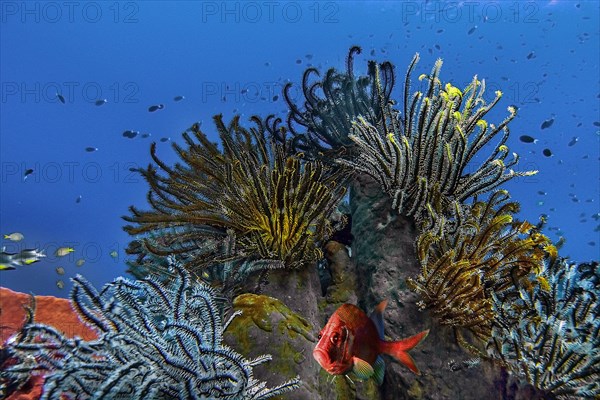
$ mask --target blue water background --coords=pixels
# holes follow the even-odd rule
[[[365,72],[368,58],[395,63],[398,80],[394,96],[400,103],[405,70],[416,51],[422,55],[415,74],[428,73],[438,57],[444,60],[441,78],[463,88],[475,74],[486,81],[489,101],[496,89],[505,93],[499,105],[486,120],[497,124],[507,115],[506,106],[517,105],[520,113],[511,126],[510,150],[522,156],[516,170],[540,170],[535,177],[517,179],[506,186],[523,207],[519,217],[536,223],[541,213],[549,215],[546,233],[555,241],[562,235],[568,240],[560,253],[580,262],[599,258],[599,223],[599,5],[598,1],[374,2],[191,2],[20,2],[2,1],[0,19],[0,70],[2,89],[0,124],[0,233],[23,232],[23,242],[1,241],[9,253],[32,247],[44,249],[47,255],[41,262],[0,273],[0,285],[25,292],[66,297],[71,286],[69,278],[80,272],[97,287],[125,273],[125,247],[131,238],[121,229],[130,204],[146,209],[147,183],[128,169],[148,165],[150,142],[158,141],[158,155],[169,164],[178,161],[170,143],[182,142],[180,133],[197,121],[202,121],[206,134],[217,140],[211,117],[221,112],[227,120],[239,113],[243,118],[287,111],[280,91],[287,81],[295,83],[292,93],[298,100],[301,77],[307,66],[344,68],[349,46],[362,45],[363,53],[356,57],[355,72]],[[73,246],[76,252],[60,259],[52,254],[60,246]],[[134,140],[121,136],[126,129],[141,132]],[[518,140],[521,135],[530,135],[538,141],[529,145]],[[148,106],[165,104],[163,109],[150,114]],[[551,128],[541,130],[541,123],[554,118]],[[55,92],[61,92],[66,104],[59,103]],[[546,147],[554,153],[550,158],[541,153]],[[23,176],[29,167],[35,171],[24,181]],[[64,267],[66,274],[60,277],[54,269]],[[101,98],[108,102],[100,107],[93,103]],[[99,148],[97,152],[86,152],[86,146]],[[86,259],[82,267],[75,266],[78,259]],[[59,279],[66,284],[62,290],[56,286]],[[185,96],[184,101],[174,102],[174,96]]]

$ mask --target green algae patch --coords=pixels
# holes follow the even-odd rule
[[[418,380],[414,380],[407,393],[411,396],[412,399],[422,399],[423,397],[423,388],[421,384]]]
[[[312,326],[306,319],[294,312],[278,299],[268,296],[247,293],[236,297],[233,302],[233,310],[243,312],[234,319],[224,334],[233,336],[244,354],[248,354],[255,348],[264,342],[264,338],[257,339],[257,335],[266,336],[274,339],[269,341],[271,345],[266,352],[273,354],[273,361],[266,368],[275,369],[289,376],[295,376],[293,369],[293,364],[300,364],[306,357],[302,351],[298,351],[297,340],[311,343],[314,339],[311,334]],[[252,327],[259,328],[258,332]]]

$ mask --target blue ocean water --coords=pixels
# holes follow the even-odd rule
[[[506,115],[509,104],[519,107],[519,115],[511,125],[510,149],[521,156],[517,170],[540,170],[537,176],[517,179],[505,186],[522,206],[519,217],[536,223],[541,213],[549,216],[545,231],[555,242],[562,236],[567,240],[559,254],[580,262],[600,258],[599,177],[600,103],[599,62],[599,3],[595,1],[428,1],[344,2],[216,1],[74,2],[0,1],[0,233],[21,232],[25,238],[18,242],[2,240],[5,251],[13,253],[26,248],[41,248],[48,256],[36,263],[0,273],[0,285],[19,291],[66,297],[71,286],[69,278],[80,272],[98,288],[126,270],[124,249],[131,238],[121,229],[130,204],[146,209],[147,183],[129,169],[148,165],[150,142],[157,141],[159,157],[170,164],[178,161],[170,144],[181,141],[181,132],[199,120],[207,134],[217,140],[211,117],[221,112],[226,118],[287,113],[281,90],[286,82],[294,82],[292,93],[299,100],[302,74],[308,66],[344,69],[349,47],[359,45],[364,51],[356,57],[355,71],[365,72],[367,60],[390,61],[396,66],[397,80],[394,96],[400,103],[405,71],[415,52],[421,53],[417,73],[429,73],[437,57],[444,60],[441,79],[464,88],[475,75],[485,80],[491,97],[496,89],[505,94],[487,121],[499,123]],[[76,250],[63,258],[54,256],[55,249],[67,246]],[[523,134],[536,139],[532,144],[519,140]],[[138,134],[131,139],[122,135],[128,130]],[[149,107],[161,104],[165,107],[149,113]],[[64,275],[57,274],[56,267],[63,267]]]

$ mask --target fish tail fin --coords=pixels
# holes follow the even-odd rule
[[[428,334],[430,330],[425,330],[415,335],[403,340],[391,342],[381,342],[381,349],[382,352],[390,355],[409,368],[413,372],[420,376],[420,372],[413,359],[407,352],[412,349],[422,341]]]

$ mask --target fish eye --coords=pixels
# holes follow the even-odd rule
[[[320,340],[322,338],[322,334],[320,333],[319,332],[317,339]]]
[[[334,333],[331,339],[332,343],[336,344],[337,343],[339,339],[339,335],[338,333]]]

